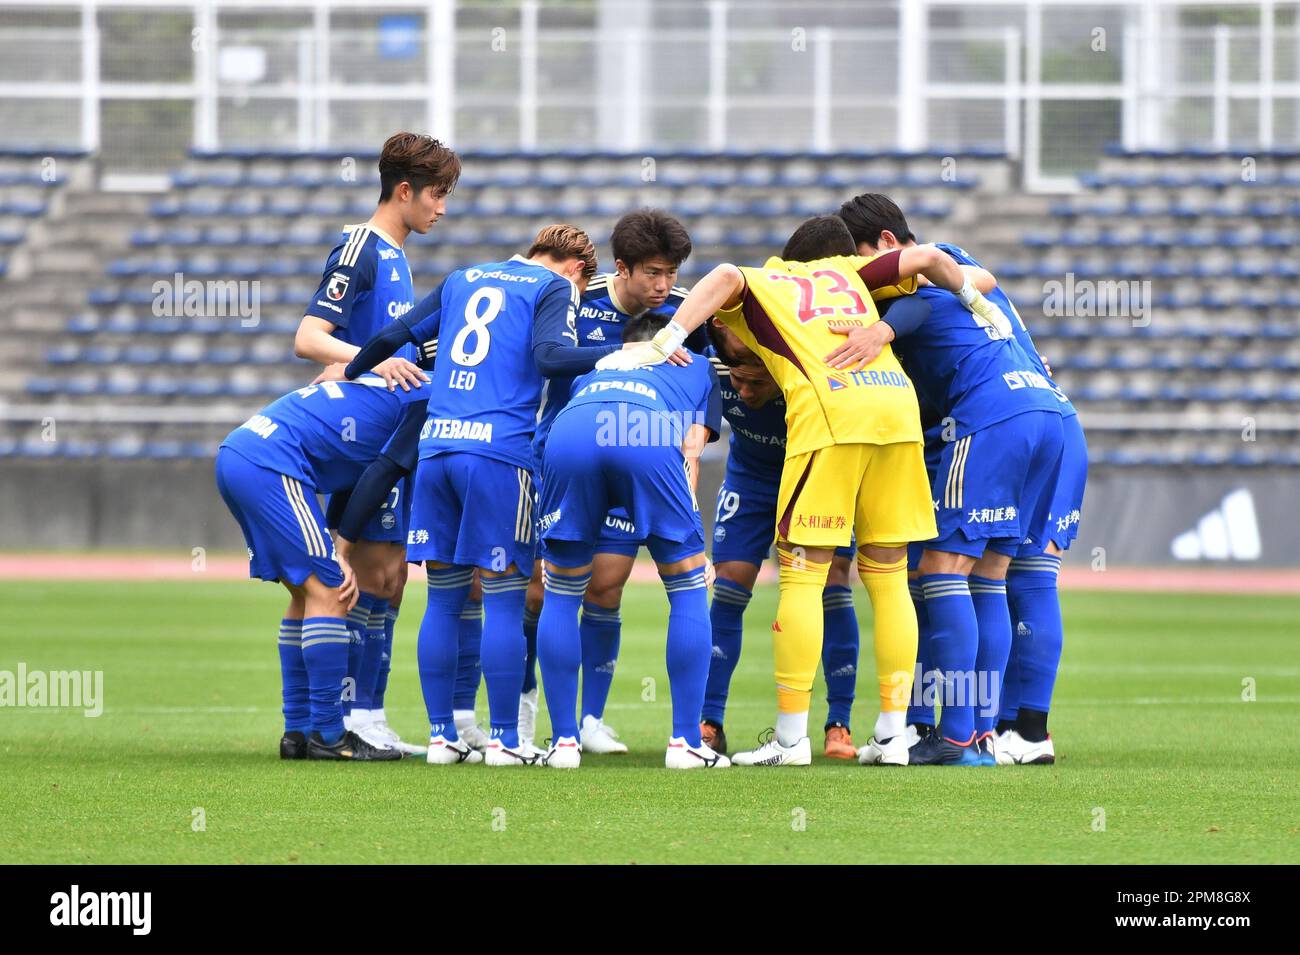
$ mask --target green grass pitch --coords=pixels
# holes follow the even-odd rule
[[[97,719],[69,710],[0,708],[0,859],[7,863],[432,863],[455,862],[656,863],[720,862],[1247,863],[1300,861],[1300,657],[1296,653],[1300,597],[1067,593],[1067,644],[1052,724],[1060,758],[1054,767],[878,769],[820,759],[821,733],[814,733],[815,761],[810,769],[672,773],[661,768],[670,715],[662,640],[667,601],[657,586],[631,585],[625,600],[623,650],[607,716],[633,750],[627,757],[588,757],[578,772],[428,766],[422,761],[353,765],[281,762],[276,627],[284,603],[280,588],[248,582],[172,583],[2,582],[0,596],[9,624],[0,635],[0,670],[100,669],[104,674],[105,711]],[[746,648],[734,682],[727,729],[734,749],[768,726],[774,709],[768,624],[775,605],[775,586],[761,586],[747,617]],[[412,585],[402,618],[387,708],[392,724],[410,739],[426,731],[415,666],[415,639],[424,595]],[[858,592],[865,643],[853,729],[859,745],[869,735],[875,712],[867,606]],[[814,722],[824,717],[824,702],[814,701]],[[1242,699],[1248,677],[1257,698]]]

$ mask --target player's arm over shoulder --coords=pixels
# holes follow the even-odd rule
[[[889,251],[870,258],[858,269],[858,274],[877,300],[915,292],[917,276],[923,276],[936,286],[955,293],[962,288],[965,277],[957,263],[938,247],[931,245],[917,245]]]
[[[964,273],[981,293],[987,295],[997,286],[996,277],[989,271],[982,267],[962,264],[960,267]]]
[[[673,320],[688,334],[708,321],[715,313],[734,309],[741,304],[746,287],[746,279],[742,269],[728,262],[717,266],[695,285],[680,303]]]

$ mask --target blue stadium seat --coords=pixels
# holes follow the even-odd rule
[[[71,343],[62,343],[52,346],[46,353],[46,363],[54,365],[73,364],[79,361],[81,357],[81,347]]]

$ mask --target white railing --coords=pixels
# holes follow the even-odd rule
[[[465,0],[383,0],[381,11],[355,0],[0,0],[0,145],[78,146],[101,153],[108,167],[174,166],[188,145],[208,150],[244,146],[305,150],[373,148],[396,127],[424,128],[462,149],[485,147],[536,149],[780,148],[795,151],[993,147],[1021,160],[1029,189],[1064,188],[1113,141],[1131,148],[1186,145],[1269,147],[1300,144],[1300,29],[1295,4],[1261,0],[1119,0],[1097,7],[1074,0],[907,0],[875,4],[710,0],[700,3],[600,0],[583,5],[534,0],[482,5]],[[1186,16],[1224,9],[1252,23],[1186,26]],[[129,28],[133,16],[154,32],[137,38]]]

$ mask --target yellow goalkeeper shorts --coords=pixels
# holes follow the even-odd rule
[[[847,546],[853,534],[858,544],[896,544],[933,539],[937,531],[921,441],[879,445],[863,444],[834,445],[785,458],[778,496],[777,538],[808,547],[829,548]]]

